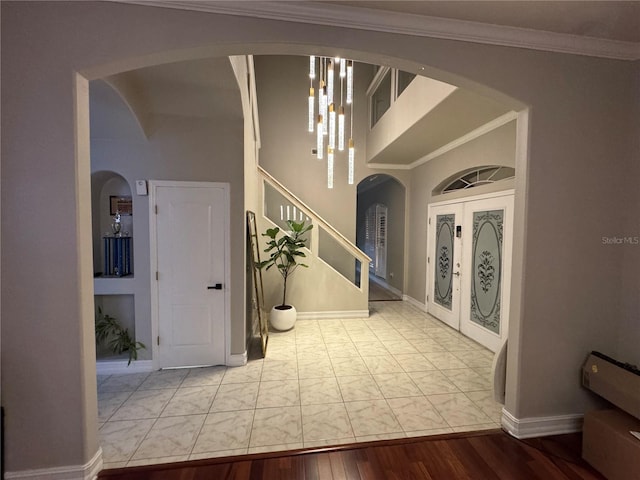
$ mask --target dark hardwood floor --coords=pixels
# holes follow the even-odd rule
[[[360,480],[494,480],[600,480],[605,479],[580,458],[581,434],[571,434],[520,441],[499,430],[354,444],[330,448],[259,454],[160,465],[108,470],[99,473],[99,480],[219,480],[323,480],[327,479]]]

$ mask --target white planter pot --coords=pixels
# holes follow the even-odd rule
[[[295,307],[289,305],[285,305],[284,308],[280,306],[274,306],[271,310],[269,318],[271,326],[275,329],[281,331],[286,331],[291,329],[294,327],[297,315]]]

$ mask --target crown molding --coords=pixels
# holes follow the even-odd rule
[[[624,60],[640,60],[640,43],[620,41],[552,32],[444,18],[378,10],[365,8],[305,1],[213,1],[179,0],[111,0],[121,3],[215,13],[330,26],[462,41],[484,44]]]

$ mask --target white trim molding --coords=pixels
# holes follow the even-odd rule
[[[99,446],[98,450],[92,459],[84,465],[77,465],[18,471],[14,472],[5,472],[4,478],[7,480],[19,479],[32,480],[92,480],[96,479],[98,474],[103,468],[102,450]]]
[[[227,357],[226,365],[232,367],[242,366],[247,364],[248,356],[247,351],[242,352],[244,353],[238,354],[232,354],[230,353]]]
[[[369,310],[353,310],[351,311],[332,311],[310,312],[298,312],[296,317],[300,320],[311,320],[334,319],[369,318]]]
[[[562,415],[549,417],[534,417],[518,419],[504,408],[502,410],[501,425],[509,434],[519,439],[521,439],[578,432],[582,431],[583,419],[583,414]]]
[[[124,3],[232,15],[363,30],[470,42],[484,44],[633,61],[640,59],[640,43],[591,37],[470,21],[366,8],[309,1],[209,2],[194,0],[115,0]]]
[[[153,371],[153,362],[150,360],[139,360],[133,361],[129,365],[127,360],[98,360],[96,363],[96,373],[100,375],[127,374],[136,373],[147,373]]]

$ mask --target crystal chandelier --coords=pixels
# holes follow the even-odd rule
[[[338,57],[323,57],[309,56],[309,75],[310,83],[308,103],[308,131],[316,134],[316,155],[319,160],[323,160],[326,152],[327,159],[327,188],[333,188],[334,165],[335,157],[337,152],[344,152],[346,135],[347,115],[350,130],[347,145],[348,184],[352,185],[354,181],[355,144],[353,138],[353,61]],[[317,105],[317,117],[315,111]]]

